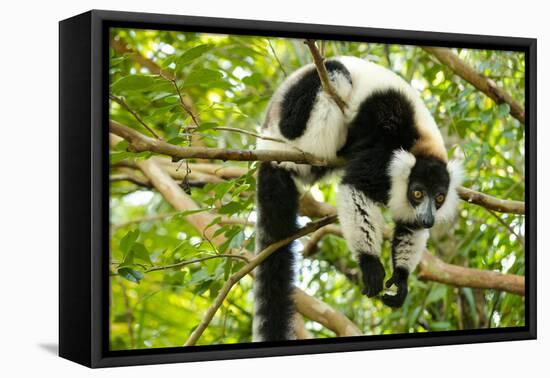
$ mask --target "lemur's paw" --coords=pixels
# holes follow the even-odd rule
[[[383,267],[378,257],[366,254],[362,254],[359,259],[359,263],[362,273],[363,282],[364,286],[363,292],[368,298],[375,296],[381,292],[383,288],[383,283],[385,272]]]
[[[386,289],[394,285],[397,287],[397,293],[394,295],[390,295],[386,294],[382,296],[382,300],[384,304],[390,307],[398,308],[402,306],[406,298],[408,293],[407,280],[409,273],[404,269],[400,268],[396,268],[392,276],[386,283]]]

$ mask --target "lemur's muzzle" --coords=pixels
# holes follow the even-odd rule
[[[419,225],[426,229],[430,228],[434,225],[435,219],[435,213],[436,209],[434,201],[430,197],[426,197],[422,203],[416,207],[416,215]]]

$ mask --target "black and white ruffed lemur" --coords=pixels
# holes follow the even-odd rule
[[[396,295],[383,294],[382,301],[388,306],[401,307],[408,293],[407,278],[417,265],[434,223],[453,216],[458,200],[456,189],[461,182],[461,165],[455,161],[449,161],[441,134],[433,118],[416,91],[400,77],[386,68],[358,58],[345,56],[327,60],[325,64],[332,86],[347,105],[344,113],[322,88],[315,66],[307,65],[296,71],[285,80],[272,97],[262,128],[262,134],[286,141],[259,140],[257,147],[263,149],[296,151],[295,147],[331,162],[342,157],[346,163],[341,169],[342,177],[337,194],[338,215],[345,240],[361,268],[364,294],[370,298],[383,291],[385,272],[379,258],[383,239],[384,220],[379,206],[387,206],[395,222],[391,251],[393,272],[385,287],[396,285]],[[260,251],[272,243],[290,236],[298,230],[297,215],[301,190],[326,176],[335,169],[291,163],[262,162],[259,167],[257,182],[257,209],[256,250]],[[294,305],[292,294],[295,278],[295,256],[292,243],[274,253],[258,267],[254,285],[254,342],[294,339],[293,324]]]

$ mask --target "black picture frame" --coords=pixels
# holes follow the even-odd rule
[[[59,356],[90,367],[148,364],[334,352],[532,339],[536,338],[536,85],[536,39],[479,35],[457,34],[275,22],[93,10],[60,22],[59,78],[60,155],[59,296]],[[107,267],[109,242],[108,179],[108,30],[113,26],[217,33],[339,40],[522,51],[526,54],[526,123],[526,241],[526,318],[524,327],[442,332],[421,334],[402,334],[338,338],[326,340],[299,340],[290,342],[217,345],[122,351],[108,351],[108,304],[109,292]]]

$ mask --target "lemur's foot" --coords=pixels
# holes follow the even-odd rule
[[[381,292],[383,288],[383,282],[385,274],[384,268],[380,261],[378,257],[366,254],[362,254],[359,259],[359,264],[362,272],[362,276],[364,287],[363,292],[368,298],[375,296]]]
[[[383,303],[390,307],[397,308],[402,306],[406,298],[408,293],[407,280],[409,272],[404,269],[400,268],[396,268],[392,276],[386,283],[386,288],[391,287],[394,283],[397,288],[397,293],[394,295],[390,295],[386,294],[382,296]]]

